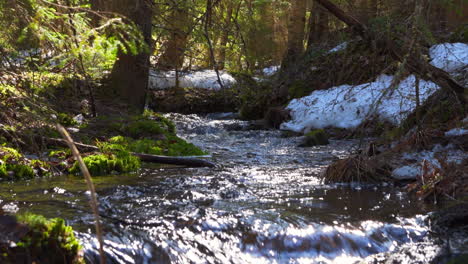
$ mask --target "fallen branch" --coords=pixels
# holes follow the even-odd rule
[[[176,157],[156,155],[130,152],[131,154],[139,158],[144,162],[165,164],[176,165],[180,165],[190,167],[215,167],[216,165],[209,161],[193,157],[186,157],[174,156]],[[79,149],[83,151],[99,151],[100,149],[96,146],[80,143],[75,142],[75,146]],[[47,144],[57,146],[67,146],[67,142],[63,139],[51,138],[45,138]]]

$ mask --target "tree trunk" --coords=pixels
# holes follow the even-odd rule
[[[114,65],[111,75],[110,87],[116,91],[122,102],[126,103],[130,112],[143,112],[145,105],[149,75],[150,57],[150,47],[152,47],[151,33],[152,29],[152,0],[115,0],[111,1],[97,0],[90,1],[94,10],[101,11],[114,12],[127,18],[135,24],[141,32],[147,46],[146,50],[139,51],[136,55],[130,54],[126,54],[119,50],[118,58]]]
[[[306,0],[291,0],[291,10],[289,23],[288,28],[288,47],[286,55],[283,61],[286,65],[293,63],[303,54],[304,48],[305,27],[306,13]]]
[[[225,68],[226,52],[229,34],[231,27],[231,22],[233,10],[232,2],[228,0],[228,2],[224,4],[226,12],[223,25],[220,41],[220,45],[218,62],[217,64],[219,69],[221,70]]]
[[[163,53],[158,61],[157,66],[158,68],[166,70],[175,70],[179,69],[183,66],[185,51],[187,47],[188,38],[190,33],[190,25],[191,21],[189,12],[188,11],[188,6],[184,3],[187,1],[183,1],[176,1],[172,7],[171,6],[172,10],[169,18],[167,27],[169,28],[169,39],[165,43],[163,49]]]
[[[307,5],[306,0],[291,0],[291,7],[290,18],[288,28],[288,46],[286,54],[282,62],[281,69],[279,75],[279,79],[281,80],[291,73],[291,71],[299,61],[304,51],[305,27],[306,13],[306,9]],[[289,93],[288,90],[288,85],[280,84],[277,88],[273,99],[275,102],[275,104],[281,104],[288,100]]]

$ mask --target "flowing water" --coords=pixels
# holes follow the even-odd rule
[[[398,187],[385,185],[322,184],[319,176],[321,171],[334,160],[348,155],[359,142],[351,140],[332,140],[330,145],[299,149],[300,138],[284,138],[279,131],[246,130],[247,123],[228,119],[223,115],[201,116],[173,114],[169,115],[176,123],[181,136],[210,152],[218,168],[197,168],[147,167],[137,175],[113,175],[95,178],[105,234],[105,248],[109,263],[352,263],[359,261],[385,260],[390,252],[400,252],[405,249],[418,256],[409,258],[404,253],[399,262],[412,263],[417,259],[423,263],[434,256],[439,249],[431,240],[424,214],[433,209],[410,197]],[[0,188],[1,199],[8,197],[13,200],[1,200],[1,206],[8,211],[30,211],[52,217],[63,217],[73,226],[84,246],[87,262],[98,263],[97,241],[94,235],[93,218],[88,205],[88,193],[83,179],[77,176],[63,176],[50,179],[41,179],[18,183],[1,183]],[[422,247],[419,254],[414,253]]]

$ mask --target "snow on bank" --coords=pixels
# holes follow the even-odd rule
[[[434,66],[442,69],[446,71],[451,72],[455,71],[468,64],[468,44],[460,43],[445,43],[443,44],[435,45],[430,48],[429,54],[432,59],[430,63]]]
[[[348,42],[344,42],[340,44],[328,51],[327,54],[338,52],[343,50],[347,48],[348,46]]]
[[[383,121],[389,121],[398,126],[416,107],[415,84],[415,76],[412,75],[400,82],[396,90],[386,92],[391,85],[394,76],[381,75],[373,82],[355,86],[343,85],[324,90],[314,91],[311,95],[298,99],[292,100],[287,107],[291,113],[292,120],[282,124],[280,129],[298,132],[307,132],[308,130],[327,127],[354,128],[358,126],[367,118],[372,115]],[[455,71],[468,64],[468,45],[460,43],[442,44],[433,46],[430,50],[431,64],[450,72]],[[420,92],[420,98],[421,104],[439,88],[436,84],[421,79],[419,84]],[[342,43],[330,51],[346,48],[346,43]]]
[[[412,180],[417,178],[422,172],[422,167],[424,161],[428,162],[432,168],[441,168],[442,166],[437,158],[442,158],[445,162],[450,163],[461,164],[464,160],[468,158],[468,153],[462,150],[457,149],[454,145],[450,144],[446,146],[435,145],[432,150],[428,151],[415,152],[411,153],[405,153],[402,155],[402,159],[410,164],[397,168],[392,171],[392,177],[398,180]]]
[[[187,73],[179,73],[179,83],[180,87],[185,87],[198,88],[218,90],[221,88],[218,82],[218,79],[215,70],[204,70],[202,71],[195,71]],[[150,71],[149,84],[149,89],[165,89],[175,87],[175,71],[158,72],[154,71]],[[220,77],[224,87],[229,87],[236,83],[236,80],[228,73],[224,71],[219,71]]]
[[[263,69],[262,71],[263,75],[267,76],[271,76],[275,74],[275,73],[279,71],[280,67],[281,66],[275,65],[277,66],[271,66]]]
[[[376,114],[380,119],[391,122],[395,124],[399,124],[413,111],[416,106],[415,97],[415,78],[413,75],[400,82],[398,88],[394,91],[389,91],[385,94],[388,87],[390,87],[393,80],[393,76],[385,75],[380,75],[375,82],[363,84],[358,86],[344,85],[339,86],[326,90],[322,90],[314,91],[310,96],[292,100],[287,108],[291,111],[291,121],[282,124],[281,129],[299,132],[306,132],[311,129],[330,127],[347,128],[347,129],[356,127],[362,123],[370,114]],[[436,84],[422,80],[420,80],[420,101],[424,101],[439,88]],[[380,105],[374,106],[380,100]]]
[[[452,129],[446,132],[445,135],[446,137],[459,136],[467,135],[468,133],[468,129],[460,128],[456,128]]]

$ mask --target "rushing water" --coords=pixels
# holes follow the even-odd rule
[[[110,263],[352,263],[359,261],[385,260],[387,252],[424,248],[420,254],[407,260],[407,254],[400,258],[401,262],[411,263],[417,258],[423,264],[440,250],[429,238],[429,230],[423,215],[432,209],[413,199],[396,187],[383,185],[322,184],[319,176],[321,171],[334,160],[348,155],[359,141],[332,140],[330,145],[310,148],[297,148],[301,138],[284,138],[279,131],[245,130],[246,122],[222,119],[222,115],[207,117],[176,115],[169,116],[176,121],[180,135],[210,152],[218,168],[199,168],[147,167],[138,175],[117,175],[95,177],[99,198],[106,243],[105,249]],[[38,179],[25,183],[1,183],[0,196],[13,199],[0,201],[5,211],[27,210],[53,217],[63,217],[74,227],[83,244],[87,262],[98,262],[97,243],[93,233],[93,218],[88,205],[88,195],[83,179],[76,176],[64,176],[51,179]]]

